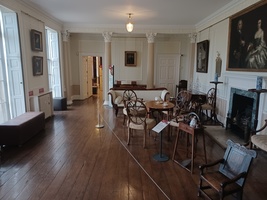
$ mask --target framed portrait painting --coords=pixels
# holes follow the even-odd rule
[[[208,68],[208,64],[209,48],[209,40],[207,40],[197,43],[197,63],[196,61],[197,65],[196,70],[198,72],[207,73]]]
[[[267,39],[267,0],[262,2],[254,5],[230,17],[229,28],[230,32],[228,38],[228,52],[227,65],[226,70],[229,71],[257,71],[255,72],[267,71],[267,47],[266,43]]]
[[[125,51],[125,66],[136,66],[137,64],[137,52],[135,51]]]
[[[32,60],[33,74],[34,76],[38,76],[43,75],[43,57],[39,56],[33,56]]]
[[[30,32],[31,40],[31,47],[32,51],[43,51],[42,36],[42,32],[32,29]]]

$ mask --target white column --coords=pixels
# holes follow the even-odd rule
[[[147,68],[147,88],[154,88],[154,41],[157,34],[158,33],[147,33],[146,35],[148,42],[148,51]]]
[[[104,104],[102,105],[108,105],[109,100],[108,96],[109,86],[109,66],[111,66],[111,44],[112,32],[105,32],[101,35],[103,35],[105,42],[105,57],[103,65],[103,82],[104,80],[103,89],[103,96]]]
[[[194,71],[195,55],[196,42],[197,38],[197,33],[191,33],[187,36],[190,38],[191,48],[190,55],[191,53],[191,58],[189,62],[188,72],[189,76],[188,84],[189,84],[189,89],[191,89],[193,88],[190,88],[190,86],[192,87],[193,82],[194,78],[193,75],[195,74]]]
[[[64,69],[63,73],[64,81],[63,80],[64,86],[63,84],[64,92],[64,97],[68,98],[67,99],[67,104],[70,105],[73,103],[72,100],[71,78],[71,72],[70,47],[69,41],[70,35],[68,31],[67,30],[63,32],[62,32],[63,48],[63,62]]]

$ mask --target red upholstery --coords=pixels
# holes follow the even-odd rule
[[[43,129],[44,129],[45,125],[45,116],[44,112],[27,112],[23,114],[8,121],[4,123],[0,124],[0,145],[21,145],[27,141],[32,137]]]

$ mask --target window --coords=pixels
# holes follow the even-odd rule
[[[47,53],[47,58],[48,70],[49,86],[49,90],[51,90],[53,94],[53,97],[62,97],[61,80],[60,65],[59,54],[59,50],[58,33],[54,30],[47,27],[46,28],[46,33]]]
[[[20,44],[19,35],[17,17],[16,13],[0,5],[0,21],[1,25],[0,32],[0,114],[0,123],[4,122],[21,114],[25,112],[26,108],[25,104],[25,100],[23,80],[21,58]]]

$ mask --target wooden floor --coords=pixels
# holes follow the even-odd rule
[[[130,145],[126,146],[127,132],[127,127],[122,126],[123,118],[122,112],[115,117],[113,109],[98,102],[95,96],[83,101],[77,101],[65,111],[55,111],[54,116],[46,121],[46,129],[30,140],[21,147],[3,147],[0,172],[0,199],[33,199],[60,199],[113,200],[158,200],[171,199],[175,200],[198,199],[197,194],[198,172],[197,166],[193,175],[172,161],[160,162],[154,160],[153,155],[159,153],[160,141],[158,136],[154,133],[147,137],[147,148],[143,150],[142,141],[142,134],[135,133]],[[254,161],[244,191],[244,200],[262,200],[267,198],[267,157],[266,153],[259,151],[258,157]],[[208,161],[213,161],[223,155],[224,149],[208,137],[206,137],[206,142]],[[166,135],[163,136],[163,153],[169,156],[172,155],[176,133],[173,133],[169,142]],[[204,162],[203,156],[197,156],[196,165]],[[105,127],[101,129],[94,128],[99,123]],[[199,144],[198,153],[202,150]],[[226,199],[234,199],[232,196]],[[183,152],[179,151],[182,157]]]

